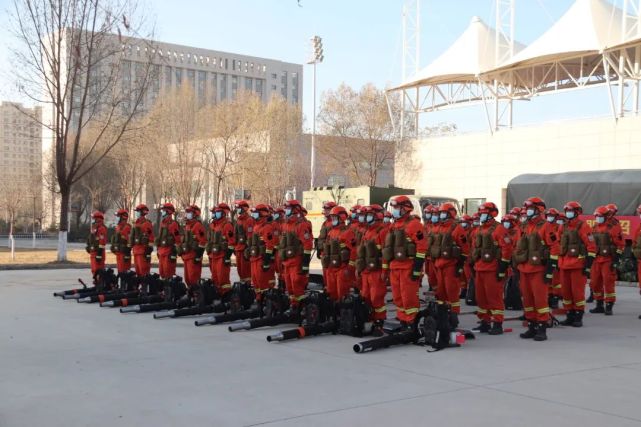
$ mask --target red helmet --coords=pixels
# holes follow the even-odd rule
[[[563,210],[567,212],[568,211],[574,211],[578,213],[582,213],[583,209],[579,202],[575,201],[571,201],[567,203],[564,206]]]
[[[323,201],[322,209],[325,210],[329,210],[338,205],[333,201],[325,201],[324,203]]]
[[[334,216],[343,217],[343,219],[347,218],[348,214],[345,208],[341,206],[336,206],[332,208],[330,212],[330,216]]]
[[[391,199],[389,204],[393,207],[399,206],[402,210],[403,209],[408,212],[413,210],[413,206],[409,197],[402,195],[398,196],[396,196]]]
[[[473,222],[477,222],[478,223],[480,219],[480,213],[477,212],[472,215],[473,221]]]
[[[473,217],[469,215],[465,214],[461,216],[460,219],[461,222],[469,223],[473,222]]]
[[[451,218],[455,218],[457,214],[457,210],[453,203],[447,202],[442,204],[441,204],[438,209],[439,214],[443,212],[447,212],[450,219]]]
[[[609,215],[611,216],[615,216],[618,212],[618,207],[616,204],[612,203],[610,203],[605,206],[609,211]]]
[[[494,202],[485,202],[479,206],[478,212],[481,213],[485,213],[489,214],[493,218],[498,216],[498,209]]]
[[[539,213],[544,211],[546,207],[545,203],[541,198],[537,197],[531,197],[527,199],[526,199],[523,205],[526,209],[530,207],[536,207]]]
[[[431,213],[433,208],[434,207],[430,204],[428,204],[424,206],[423,211],[425,213]]]
[[[554,208],[550,208],[546,210],[545,213],[546,216],[552,216],[556,217],[558,216],[560,212],[556,209]]]
[[[249,205],[247,201],[245,200],[237,200],[235,201],[234,202],[234,207],[237,208],[241,208],[244,210],[245,210],[249,209]]]
[[[289,200],[284,204],[284,209],[290,209],[292,214],[297,213],[302,211],[302,207],[299,201],[297,200]]]
[[[521,207],[513,207],[509,212],[509,214],[516,216],[519,216],[521,213]]]
[[[282,207],[276,207],[278,208],[274,209],[274,213],[278,213],[284,215],[284,208]]]
[[[607,217],[610,213],[611,212],[610,209],[609,210],[607,206],[600,206],[595,209],[594,214],[596,216]]]
[[[119,217],[124,218],[128,218],[129,216],[129,214],[128,210],[124,209],[120,209],[116,211],[116,216]]]
[[[104,220],[104,214],[102,212],[98,211],[94,211],[91,217],[94,219],[99,219]]]
[[[306,208],[303,206],[301,206],[301,211],[303,215],[303,216],[307,216],[308,212]]]
[[[173,213],[175,212],[175,208],[173,204],[168,202],[166,203],[165,203],[161,206],[161,210],[164,210],[168,212],[169,213]]]
[[[185,212],[191,212],[195,214],[195,216],[199,216],[201,212],[200,208],[197,205],[193,204],[185,208]]]
[[[384,211],[384,213],[383,214],[385,218],[391,218],[393,217],[392,213],[388,211]]]
[[[501,218],[501,222],[509,222],[513,224],[515,224],[518,220],[516,216],[508,213]]]
[[[217,205],[217,208],[222,210],[226,212],[230,212],[231,210],[231,209],[228,204],[222,202]]]
[[[268,217],[270,214],[270,209],[268,205],[264,204],[259,204],[254,207],[250,209],[252,213],[257,212],[258,212],[259,216],[262,217]]]
[[[148,207],[144,204],[140,204],[136,206],[134,210],[137,211],[143,212],[143,214],[145,214],[149,212],[149,211]]]

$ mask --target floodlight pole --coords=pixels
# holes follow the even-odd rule
[[[314,189],[315,173],[315,153],[316,149],[315,144],[316,122],[316,60],[313,63],[313,111],[312,124],[311,147],[311,154],[310,177],[310,190]]]

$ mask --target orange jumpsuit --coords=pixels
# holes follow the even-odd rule
[[[202,223],[197,219],[190,220],[187,220],[184,229],[185,237],[189,233],[191,234],[190,239],[197,244],[198,249],[194,248],[189,248],[181,254],[184,266],[184,278],[185,284],[189,287],[197,285],[200,280],[202,271],[202,255],[199,251],[204,251],[207,241],[206,232]]]
[[[382,268],[376,269],[370,269],[366,266],[361,273],[362,281],[362,294],[364,299],[372,309],[372,315],[371,320],[385,320],[387,316],[386,311],[386,303],[385,298],[387,291],[387,287],[382,272]],[[388,232],[388,227],[381,222],[375,222],[369,226],[361,241],[361,245],[366,245],[368,241],[373,241],[379,251],[381,250]]]
[[[641,223],[636,229],[632,237],[632,242],[633,248],[637,245],[637,241],[641,243]],[[639,288],[641,289],[641,259],[637,259],[637,276],[639,284]]]
[[[561,278],[563,297],[563,305],[566,310],[573,310],[583,312],[585,309],[585,287],[587,279],[583,272],[586,265],[586,258],[579,254],[573,256],[569,253],[564,254],[562,247],[559,259],[559,266]],[[596,246],[589,225],[583,221],[578,219],[573,219],[568,221],[565,225],[559,227],[558,236],[562,236],[566,230],[577,230],[581,241],[589,256],[595,257],[596,253]]]
[[[235,244],[234,225],[225,217],[221,218],[212,220],[209,224],[209,242],[207,252],[208,254],[209,264],[212,280],[220,295],[224,295],[232,289],[230,277],[231,263],[231,255],[234,251]],[[227,249],[225,250],[223,245],[220,247],[214,247],[212,240],[215,233],[220,233],[221,241],[226,242]]]
[[[448,303],[451,307],[452,312],[456,313],[460,313],[460,295],[461,287],[459,274],[457,274],[457,264],[461,261],[452,257],[448,258],[441,253],[439,257],[435,258],[434,263],[437,275],[438,285],[436,292],[437,301],[440,303]],[[446,221],[439,223],[433,232],[441,234],[451,233],[453,243],[459,247],[461,252],[462,256],[467,257],[469,246],[467,239],[467,234],[463,228],[453,219],[449,217]]]
[[[275,274],[273,254],[277,239],[277,227],[272,223],[267,221],[267,218],[262,217],[255,222],[253,234],[258,235],[262,246],[264,244],[265,256],[259,253],[250,257],[251,267],[251,282],[256,293],[256,297],[259,302],[262,298],[262,294],[269,289],[273,288],[275,281]]]
[[[131,230],[131,225],[125,220],[120,222],[115,226],[115,231],[118,241],[125,242],[125,246],[119,245],[118,250],[112,250],[116,257],[118,273],[123,273],[129,271],[131,268],[131,249],[128,247]]]
[[[168,279],[172,277],[176,274],[176,268],[177,258],[176,245],[181,245],[181,236],[180,225],[170,215],[161,220],[159,235],[157,242],[157,253],[159,261],[159,274],[162,279]]]
[[[550,315],[550,309],[548,303],[548,288],[545,283],[546,264],[537,265],[528,260],[518,265],[519,277],[525,316],[529,322],[548,322]],[[530,234],[537,234],[545,246],[552,252],[551,248],[556,244],[556,237],[554,229],[542,216],[535,216],[527,221],[521,228],[520,237],[527,239]],[[550,255],[551,259],[547,262],[552,262],[554,255]]]
[[[128,244],[132,246],[132,252],[134,259],[134,264],[137,277],[147,276],[150,272],[151,266],[151,254],[153,251],[154,238],[153,225],[146,217],[139,217],[135,222],[131,230],[131,236]]]
[[[513,247],[513,242],[507,230],[492,218],[481,225],[476,233],[482,238],[489,235],[493,243],[493,247],[498,249],[491,259],[486,260],[482,252],[482,248],[475,242],[474,250],[475,288],[475,296],[478,307],[477,314],[481,321],[503,323],[505,310],[504,299],[504,288],[507,269],[511,259]],[[498,274],[500,261],[506,263],[505,272],[505,277],[499,278]]]
[[[251,268],[250,261],[244,258],[244,252],[253,233],[254,219],[245,212],[236,217],[234,234],[236,238],[236,243],[234,247],[237,271],[240,281],[250,281],[251,277]]]
[[[341,250],[345,249],[349,250],[349,261],[338,260],[338,265],[334,265],[330,260],[330,266],[324,269],[325,273],[326,281],[325,285],[330,299],[335,302],[339,301],[349,293],[350,289],[356,285],[355,266],[357,239],[355,233],[355,227],[348,227],[343,224],[339,224],[330,230],[327,238],[329,242],[338,241]]]
[[[92,275],[95,275],[96,271],[105,268],[105,262],[106,258],[105,249],[107,238],[107,230],[103,223],[101,222],[92,225],[90,232],[90,240],[95,242],[94,246],[90,248],[90,262]]]
[[[436,271],[433,260],[428,256],[425,261],[425,273],[427,277],[428,285],[430,289],[435,290],[437,289],[437,276]],[[435,228],[435,224],[431,223],[425,224],[425,235],[429,236]],[[429,239],[428,244],[427,250],[429,251]]]
[[[297,238],[303,250],[303,253],[289,253],[290,250],[286,247],[278,247],[281,252],[281,259],[283,266],[283,276],[292,306],[297,307],[300,301],[304,298],[304,294],[308,283],[309,266],[304,266],[304,257],[309,261],[313,247],[313,239],[310,227],[305,219],[292,215],[286,221],[282,226],[281,233],[281,241],[287,235]]]
[[[413,216],[407,215],[397,219],[390,227],[389,232],[392,233],[396,230],[404,230],[406,238],[416,246],[416,257],[402,260],[394,259],[389,264],[383,264],[383,269],[389,269],[390,280],[391,284],[394,303],[397,309],[397,316],[400,321],[409,323],[413,322],[419,310],[419,289],[421,281],[420,275],[416,280],[413,274],[416,259],[424,262],[427,246],[427,239],[422,225],[419,219]]]
[[[616,296],[615,286],[616,280],[616,271],[613,275],[613,270],[614,254],[610,252],[613,248],[618,257],[621,255],[625,246],[624,240],[622,236],[621,227],[616,224],[607,223],[601,224],[595,223],[592,228],[592,233],[595,238],[599,234],[608,234],[612,248],[608,248],[597,247],[597,254],[591,269],[590,280],[590,286],[593,292],[594,299],[597,301],[604,301],[607,303],[616,302]]]

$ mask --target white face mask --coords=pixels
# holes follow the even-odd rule
[[[575,218],[575,212],[573,211],[566,211],[566,216],[568,219],[572,219]]]
[[[142,217],[142,212],[140,211],[136,211],[135,214],[135,218],[138,219]]]
[[[364,223],[365,221],[365,215],[360,215],[358,216],[358,220],[360,223]]]
[[[469,225],[468,223],[464,222],[462,224],[461,222],[461,226],[463,229],[467,229]]]
[[[553,216],[547,216],[546,220],[548,221],[546,222],[553,223],[555,221],[555,217]]]
[[[448,216],[447,212],[440,212],[439,215],[439,219],[443,221],[447,219],[448,217]]]
[[[602,224],[605,223],[605,217],[599,216],[596,217],[596,221],[598,224]]]
[[[527,217],[523,216],[520,216],[519,219],[521,223],[523,223],[527,222]]]
[[[161,217],[164,218],[168,216],[168,215],[167,211],[163,210],[161,212]]]
[[[237,208],[236,211],[237,214],[240,215],[243,213],[243,209],[241,208]]]
[[[564,225],[564,221],[562,220],[557,220],[556,223],[558,225]]]
[[[368,223],[372,223],[374,220],[374,215],[368,214],[366,217],[367,224]]]
[[[192,220],[193,218],[193,213],[191,212],[187,212],[186,215],[186,219],[188,220]]]
[[[481,214],[479,218],[481,223],[485,223],[489,218],[489,214],[485,213],[481,213]]]
[[[285,214],[288,218],[289,217],[292,215],[292,209],[290,208],[286,208],[285,210]]]
[[[252,214],[251,212],[251,215],[253,219],[258,220],[260,216],[261,215],[257,212],[253,212]]]
[[[92,219],[91,222],[91,224],[96,224],[97,220],[96,222],[96,219]]]
[[[510,229],[512,224],[511,223],[506,221],[507,222],[504,222],[502,223],[504,227],[504,228],[509,229]]]
[[[391,219],[390,217],[384,217],[383,222],[386,223],[390,223]]]
[[[533,217],[535,214],[535,210],[533,209],[527,209],[526,212],[527,217]]]
[[[337,226],[339,223],[339,219],[335,217],[331,219],[332,223],[333,226]]]
[[[280,218],[280,214],[278,213],[274,213],[273,216],[273,220],[278,220]]]

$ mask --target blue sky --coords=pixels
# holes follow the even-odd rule
[[[309,55],[309,38],[318,33],[323,39],[326,61],[318,67],[318,93],[336,87],[343,82],[356,88],[370,82],[381,88],[400,81],[401,65],[401,13],[403,0],[300,0],[301,7],[293,0],[146,0],[152,17],[156,22],[156,37],[162,41],[284,60],[289,62],[304,63]],[[421,0],[421,66],[426,65],[448,47],[465,29],[474,15],[494,26],[494,0]],[[605,87],[561,95],[544,96],[531,102],[517,103],[515,107],[515,125],[538,122],[608,114],[609,106]],[[574,0],[516,0],[516,39],[526,44],[532,42],[569,8]],[[462,131],[486,130],[485,116],[481,105],[427,116],[430,122],[450,121],[456,123]],[[2,12],[0,19],[1,48],[0,53],[0,96],[4,99],[9,96],[7,75],[11,71],[7,61],[10,38],[6,32],[6,13]],[[312,79],[311,66],[304,66],[304,110],[307,126],[311,126],[312,104]],[[0,0],[0,10],[5,11],[11,4],[10,0]],[[611,0],[620,6],[623,0]]]

